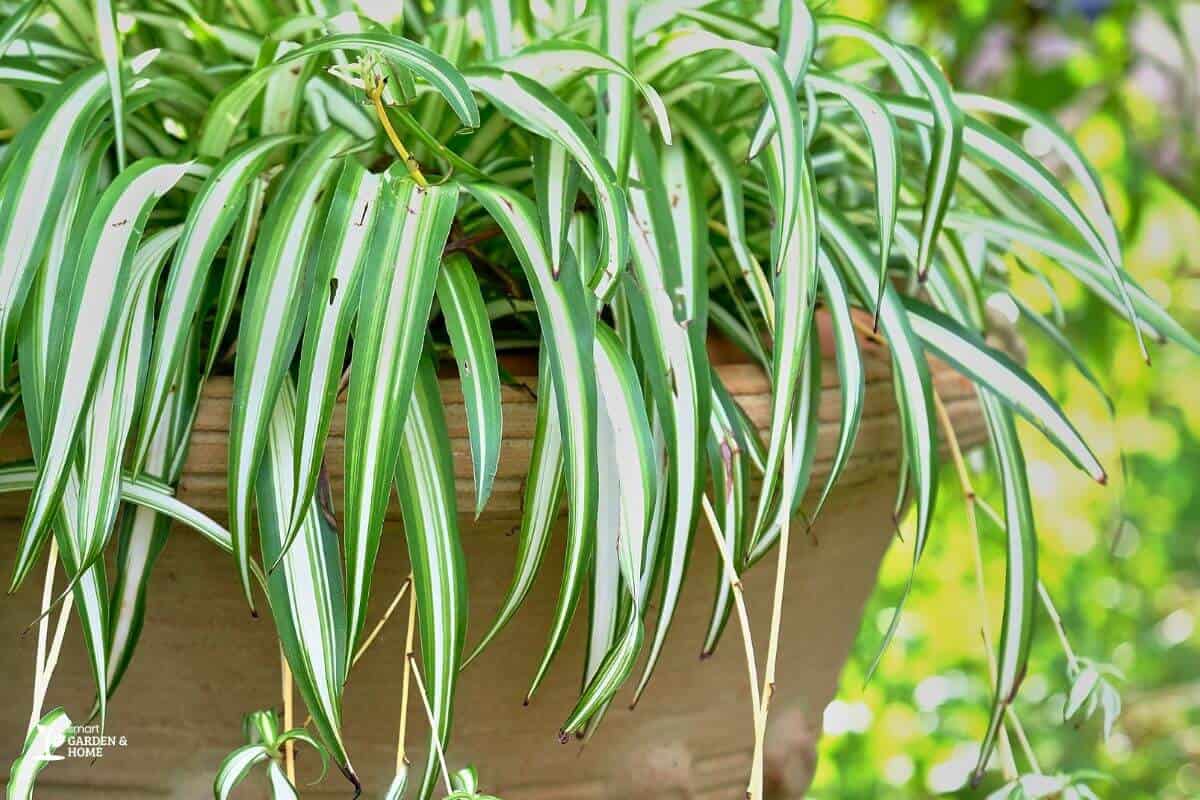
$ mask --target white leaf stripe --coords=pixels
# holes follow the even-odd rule
[[[600,214],[605,232],[604,262],[587,282],[596,288],[597,297],[607,298],[628,258],[629,251],[625,196],[617,182],[611,167],[604,158],[594,137],[575,113],[562,101],[539,84],[520,75],[488,69],[474,71],[467,77],[471,88],[483,94],[512,121],[538,135],[559,144],[569,152],[590,180],[597,195]],[[580,265],[587,275],[587,265]]]
[[[629,193],[635,271],[639,291],[627,293],[655,409],[660,416],[668,451],[668,477],[660,494],[668,498],[662,533],[666,537],[650,557],[662,563],[663,592],[654,638],[635,695],[635,702],[647,686],[656,665],[677,606],[703,490],[704,436],[708,426],[708,369],[698,351],[696,334],[703,331],[703,320],[680,319],[672,297],[687,296],[687,287],[696,283],[685,281],[680,255],[680,245],[653,145],[645,131],[635,131],[633,173],[639,185]],[[651,582],[659,570],[653,566],[645,576]]]
[[[875,187],[880,258],[880,275],[887,274],[893,234],[896,224],[900,191],[898,133],[893,119],[881,101],[870,91],[831,76],[810,74],[805,83],[817,92],[828,92],[839,96],[851,109],[861,122],[871,149],[875,174]],[[875,298],[875,308],[879,303],[879,298]]]
[[[1037,541],[1023,454],[1011,412],[995,396],[980,392],[993,450],[1001,477],[1004,496],[1004,523],[1006,538],[1006,565],[1004,610],[997,660],[995,696],[987,730],[981,748],[974,775],[981,775],[994,748],[1005,710],[1013,701],[1025,674],[1033,636],[1037,579]]]
[[[764,531],[775,505],[775,492],[781,476],[787,425],[797,404],[797,388],[816,299],[818,219],[813,179],[807,163],[801,162],[798,179],[801,211],[786,223],[791,230],[781,232],[773,246],[775,257],[774,284],[776,308],[775,342],[772,352],[772,383],[771,422],[765,471],[753,528],[756,537]],[[771,181],[773,202],[780,203],[777,192],[787,193],[786,151],[780,136],[771,138],[766,151],[766,166],[775,179]],[[794,501],[790,493],[794,487],[783,484],[780,507],[791,507]]]
[[[97,37],[101,57],[106,73],[112,110],[118,169],[124,170],[126,163],[125,145],[124,92],[122,73],[122,51],[119,33],[117,29],[116,10],[114,0],[96,0],[94,8]]]
[[[858,335],[854,326],[847,289],[840,274],[823,249],[818,258],[819,275],[832,322],[839,378],[839,394],[841,409],[838,441],[834,459],[825,486],[812,514],[814,521],[819,513],[852,452],[861,421],[865,391],[865,371],[858,345]]]
[[[133,263],[127,305],[117,322],[111,350],[98,380],[97,388],[80,433],[80,452],[81,512],[78,522],[81,539],[81,566],[85,568],[102,555],[117,515],[120,469],[141,388],[141,368],[159,270],[178,239],[181,229],[176,226],[160,231],[147,239],[138,250]]]
[[[966,149],[986,163],[1002,171],[1033,194],[1039,197],[1071,226],[1107,269],[1122,301],[1126,314],[1141,339],[1141,331],[1137,323],[1137,313],[1130,295],[1128,283],[1118,262],[1114,261],[1089,218],[1046,167],[1032,158],[1012,140],[991,126],[972,118],[966,118],[962,139]],[[901,99],[887,99],[888,110],[896,117],[906,119],[926,127],[934,126],[935,115],[921,104]]]
[[[48,211],[62,206],[73,176],[85,161],[83,149],[88,128],[103,101],[107,80],[99,66],[80,71],[51,96],[43,108],[17,135],[6,150],[2,173],[3,187],[0,197],[0,388],[5,388],[6,374],[16,343],[17,326],[37,265],[45,255],[56,217]]]
[[[29,732],[24,742],[21,753],[13,762],[8,779],[6,795],[9,800],[32,800],[34,788],[37,777],[47,764],[52,763],[51,756],[65,743],[69,735],[72,721],[60,706],[44,714]]]
[[[794,88],[798,88],[803,84],[816,44],[816,23],[805,0],[783,0],[779,4],[779,26],[781,30],[778,48],[784,69]],[[749,144],[749,157],[754,158],[760,153],[774,130],[773,119],[765,109]]]
[[[272,759],[272,753],[263,744],[254,744],[241,747],[235,750],[224,759],[214,780],[214,794],[217,800],[226,800],[235,787],[243,780],[250,770],[257,764]]]
[[[906,47],[901,50],[929,99],[933,115],[932,120],[933,141],[922,215],[922,225],[918,259],[916,265],[919,277],[925,275],[929,268],[937,238],[954,192],[963,143],[965,117],[958,107],[948,84],[940,69],[924,51],[911,47]]]
[[[588,719],[596,719],[631,672],[644,636],[638,593],[647,531],[651,522],[656,476],[653,446],[645,403],[631,358],[613,330],[603,323],[598,323],[595,350],[597,373],[602,403],[600,446],[601,517],[598,527],[594,590],[607,602],[607,613],[597,613],[598,601],[594,598],[584,690],[563,727],[560,736],[575,733]],[[615,571],[605,583],[600,576],[600,563]],[[627,607],[622,612],[617,594],[623,588]],[[624,628],[618,640],[613,641],[623,614]],[[605,506],[609,506],[610,518],[603,518]]]

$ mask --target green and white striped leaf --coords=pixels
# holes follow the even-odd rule
[[[757,437],[757,431],[745,431],[736,403],[714,370],[712,378],[711,424],[707,440],[709,472],[713,488],[714,509],[721,524],[725,550],[736,558],[745,551],[749,481],[747,466],[747,434]],[[702,658],[714,653],[726,625],[733,602],[733,592],[722,560],[717,569],[713,608],[701,653]]]
[[[458,368],[466,409],[471,448],[476,499],[475,513],[477,519],[487,503],[498,467],[503,425],[499,369],[490,323],[477,277],[469,260],[459,252],[446,258],[438,278],[437,297],[443,314]]]
[[[281,146],[295,142],[295,137],[269,136],[248,143],[234,150],[216,166],[191,204],[164,290],[154,336],[154,346],[148,370],[146,394],[142,411],[142,424],[133,460],[136,469],[143,463],[172,383],[178,377],[192,329],[199,312],[210,269],[218,250],[242,212],[247,188]]]
[[[249,581],[249,543],[253,487],[267,442],[270,418],[298,342],[306,300],[311,287],[311,251],[326,187],[338,164],[336,156],[352,140],[348,134],[333,129],[313,140],[280,178],[275,196],[263,219],[244,294],[238,333],[239,350],[256,355],[253,359],[237,359],[234,370],[233,401],[230,420],[228,489],[230,529],[233,536],[234,554],[247,602],[255,609]]]
[[[651,522],[657,475],[653,442],[640,383],[627,349],[611,328],[601,322],[596,329],[595,355],[599,389],[602,402],[601,433],[598,439],[600,490],[599,518],[591,602],[592,612],[583,692],[560,731],[560,737],[576,733],[588,720],[598,718],[631,673],[645,636],[638,596],[646,537]]]
[[[700,268],[689,240],[698,235],[689,225],[696,225],[687,190],[669,195],[652,142],[644,131],[634,132],[632,173],[639,187],[630,191],[631,227],[634,231],[634,269],[639,291],[627,293],[651,396],[663,425],[668,457],[668,478],[663,490],[669,498],[657,560],[661,560],[663,591],[654,638],[635,695],[635,703],[652,675],[676,609],[686,570],[704,485],[705,450],[704,443],[709,423],[709,369],[704,348],[706,309],[697,297],[703,285],[697,274]],[[682,232],[672,205],[683,206]]]
[[[1004,522],[1006,546],[1006,564],[1003,618],[997,658],[996,689],[988,727],[981,748],[975,771],[976,778],[981,775],[995,746],[1005,710],[1013,702],[1025,675],[1033,635],[1037,596],[1037,540],[1024,457],[1011,412],[992,394],[981,392],[981,399],[989,431],[989,436],[1001,478],[1004,496]]]
[[[1125,309],[1110,266],[1051,233],[1006,219],[990,218],[964,212],[952,212],[947,218],[947,226],[984,235],[988,240],[996,243],[1025,245],[1055,261],[1119,314]],[[1123,271],[1120,276],[1124,283],[1136,313],[1136,329],[1155,338],[1165,338],[1177,343],[1194,353],[1200,354],[1200,341],[1175,320]]]
[[[768,527],[759,535],[752,539],[745,558],[747,564],[752,565],[761,559],[780,537],[783,526],[798,514],[810,480],[820,426],[819,414],[821,387],[821,345],[815,326],[806,344],[807,348],[802,366],[797,402],[789,428],[791,432],[790,464],[784,464],[783,473],[791,476],[791,483],[785,486],[787,496],[792,499],[789,505],[780,505]]]
[[[141,390],[144,358],[150,328],[152,309],[159,272],[182,230],[176,226],[164,229],[147,238],[137,252],[132,267],[127,304],[117,322],[111,349],[101,373],[91,407],[87,412],[80,434],[79,465],[81,487],[79,529],[81,540],[81,566],[87,567],[102,554],[116,519],[119,504],[118,491],[121,478],[121,465]]]
[[[152,568],[170,532],[172,518],[144,506],[128,506],[122,510],[117,523],[118,548],[109,622],[107,690],[110,698],[122,679],[136,648],[144,622],[147,591]],[[197,370],[198,354],[193,344],[177,385],[168,395],[163,412],[163,421],[152,438],[142,472],[171,484],[178,483],[197,406],[201,380]]]
[[[925,188],[919,253],[916,266],[918,276],[923,276],[928,272],[943,221],[953,196],[963,146],[965,118],[942,71],[925,52],[913,47],[907,47],[902,50],[916,78],[929,98],[932,115],[932,146]]]
[[[32,800],[35,780],[45,766],[62,757],[55,753],[67,740],[72,723],[62,707],[56,707],[36,722],[26,737],[21,753],[13,762],[8,779],[6,793],[7,800]]]
[[[974,383],[1023,416],[1036,427],[1076,465],[1101,484],[1107,482],[1106,473],[1089,447],[1059,406],[1039,383],[1007,355],[988,346],[981,338],[946,315],[913,299],[906,299],[905,303],[914,333],[933,351],[971,379]]]
[[[292,534],[297,530],[316,488],[350,337],[359,308],[363,276],[367,269],[372,233],[376,230],[382,183],[379,177],[369,173],[353,159],[343,159],[340,177],[334,188],[318,249],[302,344],[297,383],[297,408],[293,457],[296,482],[287,527]],[[290,532],[281,550],[287,552],[291,536]]]
[[[799,179],[800,211],[782,223],[790,229],[773,236],[772,250],[775,264],[773,279],[777,322],[772,353],[772,390],[770,431],[766,466],[753,528],[755,540],[762,535],[776,508],[793,508],[795,499],[791,492],[796,488],[781,481],[787,427],[798,402],[797,390],[816,300],[817,274],[818,213],[812,175],[806,162],[801,161]],[[785,146],[781,144],[782,128],[780,137],[772,137],[765,152],[766,163],[773,203],[784,203],[781,195],[789,194]],[[782,492],[777,505],[774,497],[777,485],[781,486]]]
[[[45,255],[58,217],[53,211],[62,207],[73,175],[84,166],[86,143],[107,96],[107,80],[102,69],[97,66],[79,70],[55,93],[48,95],[44,105],[29,123],[24,126],[6,149],[0,173],[0,389],[7,388],[7,368],[15,351],[18,325],[34,274]],[[131,60],[128,70],[135,75],[151,60],[143,57]]]
[[[124,99],[122,49],[119,33],[117,29],[116,8],[114,0],[96,0],[94,8],[96,29],[98,44],[107,79],[113,121],[118,169],[123,171],[126,164],[125,142]]]
[[[273,753],[264,744],[251,744],[240,747],[229,754],[222,762],[215,777],[213,789],[216,800],[227,800],[232,792],[245,778],[255,765],[273,760]]]
[[[558,276],[567,255],[568,237],[578,195],[580,176],[579,167],[565,147],[549,140],[539,139],[533,147],[533,178],[538,210],[542,228],[542,235],[550,250],[553,275]],[[578,259],[582,254],[577,252],[573,255]]]
[[[866,392],[866,371],[863,366],[862,354],[858,348],[858,334],[854,326],[854,318],[850,309],[850,298],[841,275],[823,249],[817,256],[817,265],[833,331],[833,345],[837,354],[838,396],[841,406],[837,445],[821,497],[813,508],[811,519],[815,521],[850,456],[862,422],[863,398]]]
[[[45,0],[24,0],[15,10],[10,13],[5,21],[0,26],[0,59],[4,56],[13,40],[20,36],[24,29],[41,11]]]
[[[991,126],[972,118],[967,118],[963,130],[963,143],[967,152],[1010,177],[1014,182],[1041,200],[1071,227],[1104,267],[1121,300],[1125,312],[1141,341],[1141,332],[1129,285],[1119,261],[1112,259],[1101,236],[1073,198],[1047,168],[1028,154],[1015,142]],[[925,127],[937,127],[937,113],[916,102],[889,98],[886,105],[892,114]]]
[[[798,89],[802,85],[811,61],[816,44],[816,23],[805,0],[779,0],[779,25],[780,31],[778,49],[785,72],[788,76],[794,89]],[[749,157],[753,158],[761,153],[769,137],[773,134],[774,126],[770,114],[764,111],[756,127],[749,146]]]
[[[523,491],[521,524],[518,533],[514,574],[510,587],[491,627],[464,662],[464,667],[476,658],[515,614],[525,598],[540,568],[553,524],[559,512],[564,486],[564,445],[549,356],[549,348],[543,346],[539,353],[539,373],[537,385],[536,421],[529,465]]]
[[[858,118],[865,132],[871,151],[875,177],[875,190],[880,260],[880,276],[887,275],[893,234],[896,224],[899,202],[900,180],[900,156],[897,131],[894,120],[878,97],[868,90],[831,76],[814,74],[808,76],[806,84],[817,92],[828,92],[841,98]],[[879,303],[879,298],[875,298],[875,309]]]
[[[292,451],[295,434],[295,392],[289,380],[284,382],[271,415],[265,452],[256,483],[260,543],[264,563],[279,565],[268,577],[267,591],[280,642],[290,667],[296,687],[309,710],[316,730],[346,777],[358,787],[358,781],[349,760],[341,732],[341,697],[349,666],[349,643],[346,626],[346,600],[339,555],[339,542],[329,506],[331,498],[325,497],[325,508],[314,498],[307,502],[292,544],[284,553],[297,478],[294,473]]]
[[[505,71],[527,76],[551,89],[558,89],[580,75],[599,72],[603,80],[609,75],[621,78],[642,95],[665,142],[671,143],[671,131],[665,104],[655,89],[632,72],[627,63],[629,56],[620,45],[622,7],[628,15],[628,3],[618,1],[605,10],[605,19],[612,27],[610,45],[611,52],[605,53],[585,43],[566,39],[549,39],[531,44],[496,65]],[[609,162],[614,169],[621,163],[618,150],[618,160]],[[608,91],[612,91],[613,82],[605,82]],[[628,118],[618,116],[613,119],[626,119],[625,124],[631,124]]]
[[[453,462],[434,362],[428,354],[420,359],[412,386],[412,399],[406,419],[394,478],[403,514],[417,608],[421,658],[434,723],[419,796],[423,800],[429,798],[438,779],[438,762],[435,751],[446,747],[451,727],[454,693],[463,653],[468,611],[465,561],[459,534]]]
[[[144,475],[134,476],[127,472],[123,472],[119,491],[121,500],[154,510],[192,528],[226,552],[232,552],[231,538],[229,532],[209,517],[176,499],[168,485]],[[14,462],[0,466],[0,493],[28,491],[34,487],[37,479],[37,468],[27,461]]]
[[[336,34],[317,39],[299,48],[288,52],[269,64],[254,70],[237,83],[231,85],[216,98],[207,117],[196,148],[201,156],[218,157],[226,151],[244,114],[267,84],[274,70],[319,54],[343,50],[368,50],[376,52],[410,70],[427,81],[445,99],[464,125],[473,128],[479,125],[478,108],[461,74],[446,60],[429,49],[401,37],[384,32],[371,32]]]
[[[767,324],[768,330],[775,330],[774,303],[770,285],[748,243],[745,228],[745,213],[742,181],[728,152],[728,146],[688,107],[680,105],[673,108],[672,115],[681,132],[696,149],[719,186],[730,247],[744,279]]]
[[[1038,137],[1039,144],[1051,144],[1086,194],[1088,201],[1086,211],[1091,222],[1102,238],[1110,258],[1119,265],[1122,261],[1120,239],[1116,225],[1108,210],[1108,205],[1099,176],[1086,159],[1075,141],[1052,116],[1013,102],[973,93],[960,93],[956,95],[957,104],[967,113],[993,115],[1012,120],[1026,126],[1026,137]]]
[[[472,89],[481,93],[506,116],[520,126],[559,145],[568,151],[592,183],[605,233],[602,262],[591,275],[589,265],[580,265],[599,298],[607,298],[628,259],[629,249],[629,235],[625,194],[617,183],[612,169],[601,152],[595,138],[575,112],[542,85],[524,76],[493,69],[476,69],[467,76]]]
[[[902,421],[905,461],[916,497],[917,520],[914,541],[914,571],[926,547],[936,498],[938,473],[936,419],[932,396],[932,383],[923,347],[913,331],[907,313],[896,291],[890,286],[883,286],[879,314],[880,329],[887,341],[895,375],[895,391]],[[820,216],[823,235],[839,256],[845,268],[843,273],[861,303],[870,304],[880,293],[880,277],[874,267],[874,260],[861,236],[839,213],[823,205]],[[901,599],[871,670],[872,674],[893,635],[900,616]]]
[[[350,642],[356,642],[363,628],[374,565],[402,433],[435,292],[442,251],[449,234],[459,191],[456,185],[418,187],[399,169],[394,167],[384,176],[377,213],[377,228],[368,258],[355,337],[354,361],[349,388],[346,435],[345,496],[346,531],[345,544]]]

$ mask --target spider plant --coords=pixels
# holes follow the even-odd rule
[[[713,650],[738,599],[736,575],[776,547],[784,563],[790,522],[811,487],[823,502],[854,445],[863,405],[862,336],[879,336],[889,347],[904,448],[903,489],[915,506],[914,570],[928,541],[939,479],[937,416],[927,357],[942,357],[978,385],[1002,492],[1008,571],[993,712],[979,762],[983,770],[1025,671],[1037,599],[1037,535],[1015,418],[1025,418],[1098,482],[1107,474],[1060,407],[1018,363],[988,344],[985,305],[1014,267],[1064,270],[1128,320],[1139,340],[1198,345],[1128,275],[1099,180],[1055,121],[999,99],[957,92],[932,57],[850,19],[813,13],[804,3],[680,2],[403,2],[366,11],[344,0],[146,0],[44,3],[7,3],[0,31],[0,114],[5,135],[0,176],[0,384],[6,421],[21,408],[34,459],[0,467],[0,488],[31,491],[10,585],[16,591],[45,554],[65,571],[94,674],[100,724],[138,643],[152,566],[176,519],[228,552],[251,610],[265,602],[320,747],[359,786],[343,737],[340,695],[364,629],[385,511],[394,489],[404,515],[417,632],[436,752],[449,741],[456,679],[465,655],[468,598],[448,436],[436,377],[440,358],[454,357],[467,409],[477,515],[487,506],[502,440],[498,350],[534,340],[540,349],[537,422],[511,591],[476,653],[514,616],[539,569],[559,503],[569,507],[560,595],[532,694],[553,664],[587,586],[588,655],[578,704],[565,712],[561,736],[594,729],[621,685],[646,690],[671,627],[701,510],[711,511],[723,560],[705,651]],[[232,371],[227,527],[173,499],[205,379]],[[816,429],[817,307],[832,318],[841,391],[841,430],[829,485],[808,486]],[[707,360],[709,330],[737,342],[771,377],[770,425],[762,441]],[[345,488],[335,515],[323,468],[333,407],[346,390]],[[753,712],[760,732],[768,711],[780,612],[775,602],[764,691]],[[428,758],[419,787],[424,799],[438,784],[438,759]],[[54,660],[39,654],[37,683],[43,694]],[[658,592],[652,638],[642,627]],[[761,757],[750,790],[761,797]]]

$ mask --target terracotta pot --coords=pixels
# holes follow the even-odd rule
[[[562,540],[556,536],[530,596],[513,622],[461,677],[450,761],[477,766],[485,789],[509,800],[740,797],[748,770],[752,733],[744,657],[734,622],[714,656],[699,660],[718,564],[710,536],[702,530],[696,537],[690,575],[656,675],[636,710],[627,710],[630,686],[621,694],[591,742],[558,744],[555,734],[579,691],[587,622],[578,619],[547,680],[528,708],[521,704],[545,642],[558,587]],[[219,761],[241,742],[240,717],[253,709],[280,706],[279,659],[269,619],[250,619],[230,559],[189,531],[177,528],[155,567],[141,646],[110,708],[107,733],[127,740],[94,761],[72,757],[48,766],[39,783],[39,797],[207,797]],[[799,797],[812,777],[823,708],[832,698],[884,551],[894,536],[892,514],[900,441],[886,350],[866,341],[867,388],[865,417],[853,458],[812,532],[797,529],[789,562],[778,683],[767,750],[771,797]],[[464,413],[455,379],[442,382],[455,454],[472,607],[468,647],[486,630],[510,583],[521,491],[534,425],[534,401],[527,391],[504,389],[505,443],[490,508],[478,522],[471,519],[471,471]],[[404,629],[399,613],[355,669],[346,691],[344,717],[350,751],[369,798],[380,795],[393,773]],[[36,636],[18,634],[37,615],[41,580],[35,580],[0,606],[10,646],[0,649],[0,753],[16,755],[27,727]],[[218,518],[224,518],[229,379],[217,378],[206,387],[180,496]],[[711,353],[731,391],[760,428],[767,423],[769,388],[765,375],[726,346],[715,345]],[[84,715],[92,700],[91,680],[76,630],[71,630],[46,706],[63,705],[73,717]],[[932,363],[936,385],[965,444],[981,442],[985,430],[970,385],[939,362]],[[393,507],[380,554],[370,619],[378,618],[409,570],[397,510]],[[819,489],[828,471],[838,431],[837,372],[830,352],[825,353],[820,439],[813,483]],[[746,576],[745,589],[752,619],[765,631],[775,566],[773,554]],[[0,527],[6,531],[0,569],[8,574],[26,497],[0,500]],[[343,411],[334,420],[329,461],[336,493],[340,498]],[[28,453],[19,425],[0,437],[5,460]],[[415,715],[409,732],[410,752],[420,767],[427,734]],[[348,787],[336,773],[304,795],[348,796]],[[317,758],[301,749],[298,757],[301,779],[317,775]],[[516,375],[537,375],[529,358],[508,364]],[[252,780],[241,796],[254,797],[262,785]]]

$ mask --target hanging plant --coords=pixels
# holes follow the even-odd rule
[[[259,0],[47,4],[26,0],[0,23],[0,89],[5,130],[0,193],[0,421],[22,410],[33,460],[0,466],[0,489],[31,491],[10,585],[21,589],[40,558],[61,564],[88,648],[100,725],[138,642],[153,562],[174,519],[229,553],[250,609],[268,608],[311,731],[261,732],[247,747],[279,777],[278,753],[290,738],[312,743],[359,786],[343,736],[341,691],[366,634],[366,612],[388,499],[395,488],[404,516],[418,652],[435,751],[449,744],[457,672],[465,660],[467,589],[447,428],[437,383],[438,359],[453,354],[467,412],[477,515],[486,508],[502,445],[499,349],[532,341],[540,348],[537,421],[512,588],[481,648],[517,613],[541,559],[561,500],[569,507],[559,599],[531,695],[547,674],[590,584],[590,637],[584,685],[560,735],[594,728],[623,684],[645,691],[670,628],[701,514],[709,518],[725,566],[704,651],[712,651],[741,595],[737,576],[776,547],[786,564],[790,524],[808,488],[817,419],[812,399],[818,305],[833,321],[842,414],[834,466],[811,519],[846,465],[863,412],[862,336],[887,343],[903,436],[903,482],[915,510],[914,570],[930,537],[939,479],[939,408],[926,357],[939,356],[977,385],[1002,490],[1007,572],[991,720],[978,762],[983,771],[1026,670],[1038,592],[1035,521],[1015,419],[1024,417],[1097,482],[1107,475],[1069,418],[1023,366],[989,344],[985,298],[1005,291],[1010,268],[1063,270],[1129,321],[1138,340],[1198,345],[1128,275],[1099,180],[1055,121],[998,99],[956,92],[933,58],[870,27],[786,0],[767,11],[735,2],[555,3],[551,9],[502,2],[396,4],[374,18],[336,0],[297,7]],[[174,499],[205,379],[232,371],[230,430],[227,527]],[[716,332],[738,344],[771,376],[770,423],[763,441],[711,368],[705,342]],[[780,626],[780,572],[762,689],[749,651],[756,737],[750,796],[762,797],[762,733],[770,706]],[[335,515],[322,471],[333,408],[346,391],[345,487]],[[428,798],[439,782],[438,758],[427,759],[418,794]],[[55,659],[38,657],[36,720]],[[1022,145],[1033,137],[1053,153],[1055,172]],[[446,788],[475,797],[474,781]],[[1069,342],[1045,327],[1077,365]],[[104,556],[115,551],[112,586]]]

